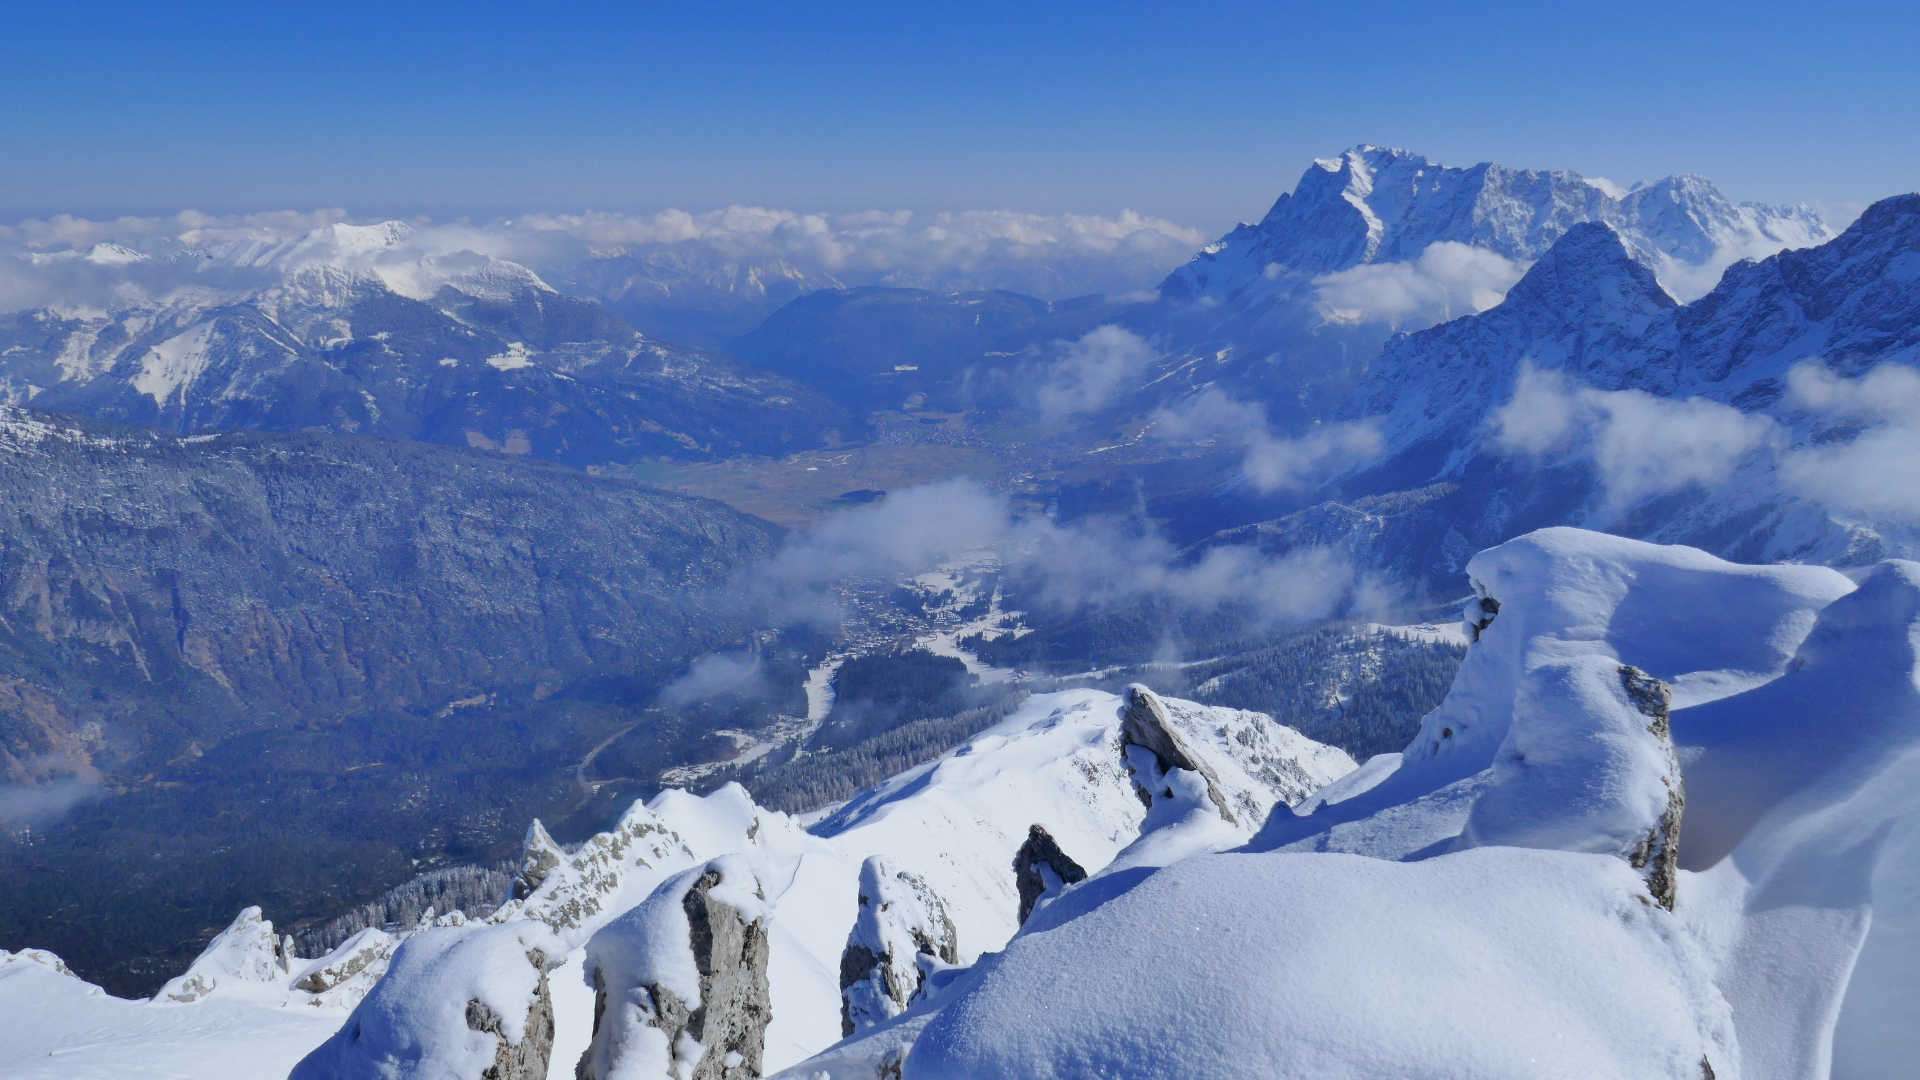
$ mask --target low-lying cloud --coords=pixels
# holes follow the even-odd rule
[[[57,820],[78,804],[102,794],[102,786],[97,780],[80,777],[66,777],[34,785],[0,784],[0,828],[15,829],[30,827]]]
[[[662,705],[677,706],[707,700],[726,694],[750,698],[765,697],[772,687],[762,670],[762,659],[756,651],[728,653],[709,653],[695,659],[685,673],[668,684],[658,695]]]
[[[1211,441],[1246,447],[1241,467],[1243,477],[1260,493],[1305,490],[1325,482],[1335,475],[1377,459],[1386,447],[1375,420],[1321,424],[1296,438],[1274,434],[1262,405],[1235,400],[1213,386],[1173,407],[1165,408],[1155,414],[1155,433],[1164,440],[1184,442]]]
[[[1481,312],[1499,304],[1529,266],[1489,250],[1453,241],[1441,241],[1430,244],[1417,259],[1403,262],[1366,264],[1316,278],[1313,282],[1317,307],[1323,319],[1342,324],[1385,323],[1397,329],[1405,326],[1422,327]]]
[[[1603,391],[1575,384],[1560,371],[1538,369],[1529,364],[1522,367],[1512,399],[1493,414],[1494,445],[1511,452],[1535,456],[1581,456],[1592,460],[1603,486],[1607,509],[1617,511],[1652,496],[1694,484],[1711,485],[1727,479],[1748,455],[1777,444],[1780,434],[1774,420],[1702,398],[1669,399],[1637,390]]]
[[[1054,357],[1042,368],[1035,395],[1038,411],[1045,419],[1056,419],[1074,414],[1094,412],[1109,405],[1127,391],[1136,389],[1157,354],[1150,344],[1138,335],[1118,326],[1104,325],[1071,342],[1060,341],[1053,344]]]
[[[1352,609],[1360,597],[1374,595],[1344,557],[1320,548],[1271,557],[1250,546],[1220,546],[1195,554],[1183,553],[1157,532],[1134,521],[1098,517],[1068,525],[1016,515],[1008,501],[972,481],[956,480],[901,490],[883,502],[828,515],[809,532],[797,534],[741,588],[773,595],[781,617],[798,619],[830,612],[833,592],[849,579],[885,579],[955,564],[996,565],[1016,584],[1023,600],[1055,613],[1113,609],[1145,600],[1192,613],[1230,607],[1255,623],[1267,625],[1327,618]]]
[[[1843,379],[1818,362],[1798,364],[1789,375],[1787,403],[1830,425],[1835,440],[1815,443],[1784,455],[1780,468],[1783,484],[1798,494],[1830,509],[1859,513],[1884,520],[1920,522],[1920,371],[1895,363],[1883,363],[1857,379]]]

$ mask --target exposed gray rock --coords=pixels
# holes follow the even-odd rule
[[[1143,684],[1135,683],[1128,686],[1126,692],[1126,707],[1122,720],[1122,747],[1138,746],[1154,754],[1162,773],[1178,768],[1197,774],[1205,780],[1209,797],[1223,818],[1230,823],[1238,823],[1216,773],[1190,745],[1168,717],[1165,706],[1154,692]],[[1135,772],[1136,790],[1149,807],[1157,793],[1143,783]]]
[[[566,948],[537,924],[525,921],[509,926],[468,925],[425,929],[408,937],[393,956],[387,975],[376,983],[338,1031],[294,1067],[289,1080],[364,1080],[369,1077],[410,1077],[439,1080],[546,1080],[555,1027],[548,975]],[[492,1036],[492,1046],[474,1039],[473,1031]]]
[[[555,1028],[547,971],[552,966],[543,952],[529,949],[526,959],[540,971],[534,1000],[525,1019],[522,1037],[517,1043],[510,1040],[502,1021],[481,999],[469,999],[466,1008],[466,1023],[471,1030],[493,1034],[498,1041],[494,1063],[480,1073],[480,1080],[546,1080],[554,1038]]]
[[[942,900],[918,874],[895,870],[882,855],[868,858],[861,868],[857,918],[841,960],[842,1035],[852,1035],[855,1031],[901,1014],[923,992],[931,966],[958,964],[957,932]]]
[[[598,932],[588,944],[586,972],[595,990],[594,1039],[576,1068],[577,1080],[611,1080],[615,1077],[656,1077],[690,1080],[749,1080],[761,1074],[766,1029],[773,1015],[767,971],[770,950],[764,894],[748,863],[736,856],[724,856],[668,880],[640,905]],[[686,942],[662,956],[657,944],[662,940]]]
[[[1658,739],[1668,759],[1665,777],[1669,795],[1666,812],[1629,855],[1629,863],[1643,872],[1650,893],[1665,908],[1673,910],[1677,880],[1680,830],[1685,801],[1681,770],[1671,741],[1669,713],[1672,693],[1666,683],[1631,665],[1622,665],[1619,670],[1623,686],[1629,699],[1642,714],[1649,718],[1648,730]]]
[[[1047,830],[1039,824],[1030,826],[1029,837],[1017,852],[1013,863],[1020,904],[1018,915],[1019,921],[1023,926],[1043,896],[1085,879],[1088,873],[1061,849]]]
[[[1494,621],[1500,609],[1499,601],[1489,596],[1483,596],[1469,601],[1463,615],[1463,622],[1466,627],[1470,642],[1478,642],[1482,633]]]
[[[513,882],[512,899],[524,899],[531,895],[554,869],[561,865],[566,853],[552,839],[539,820],[535,819],[529,827],[524,843],[520,868]]]

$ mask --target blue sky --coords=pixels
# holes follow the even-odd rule
[[[692,208],[744,203],[809,210],[1010,208],[1042,212],[1139,210],[1210,230],[1262,213],[1309,161],[1362,141],[1407,146],[1454,165],[1483,160],[1578,171],[1626,182],[1684,170],[1710,176],[1736,198],[1860,203],[1920,185],[1920,6],[1887,4],[1241,3],[700,4],[598,3],[6,3],[0,9],[0,216],[341,206],[357,213]]]

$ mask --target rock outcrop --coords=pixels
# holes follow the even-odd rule
[[[895,870],[883,855],[867,858],[861,868],[856,922],[843,952],[840,971],[842,1031],[843,1036],[903,1013],[923,991],[931,968],[959,963],[957,933],[944,903],[919,874]],[[1022,888],[1024,921],[1027,905],[1024,882]]]
[[[1018,915],[1019,923],[1024,925],[1042,898],[1050,893],[1056,894],[1065,887],[1085,879],[1088,875],[1084,868],[1066,854],[1043,826],[1034,823],[1030,829],[1028,838],[1017,852],[1013,863],[1020,904]]]
[[[1628,856],[1629,863],[1644,874],[1650,894],[1665,908],[1673,910],[1677,880],[1680,829],[1685,800],[1681,771],[1671,738],[1669,715],[1672,694],[1668,684],[1631,665],[1622,665],[1618,672],[1630,703],[1648,720],[1647,730],[1659,742],[1669,765],[1663,777],[1667,790],[1666,811]]]
[[[1174,769],[1182,769],[1196,774],[1205,781],[1208,795],[1223,818],[1230,823],[1238,824],[1217,774],[1189,744],[1186,738],[1170,720],[1165,706],[1154,692],[1143,684],[1136,683],[1127,686],[1125,711],[1122,720],[1122,747],[1137,746],[1152,754],[1162,775]],[[1155,798],[1166,796],[1156,778],[1143,778],[1136,768],[1134,778],[1143,802],[1151,807]]]
[[[289,1080],[358,1080],[378,1076],[434,1077],[449,1080],[546,1080],[554,1035],[554,1014],[547,974],[565,953],[558,942],[535,922],[523,921],[505,927],[474,924],[426,929],[407,937],[393,957],[388,972],[356,1007],[341,1029],[294,1067]]]
[[[588,942],[585,975],[595,990],[594,1039],[575,1070],[578,1080],[620,1080],[661,1077],[676,1080],[748,1080],[761,1074],[766,1030],[772,1014],[768,976],[770,908],[751,866],[739,856],[724,856],[670,878],[637,907],[604,927]]]
[[[520,868],[514,879],[511,899],[523,900],[530,896],[564,860],[565,853],[546,831],[537,818],[529,827],[524,843]]]

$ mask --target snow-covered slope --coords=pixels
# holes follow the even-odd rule
[[[1524,536],[1472,560],[1474,645],[1451,693],[1403,755],[1385,755],[1270,821],[1242,850],[1196,855],[1148,872],[1106,872],[1069,889],[1008,944],[897,1021],[791,1070],[790,1077],[990,1077],[1402,1077],[1541,1077],[1803,1080],[1904,1075],[1915,1051],[1914,924],[1920,917],[1920,697],[1920,564],[1883,562],[1858,585],[1823,567],[1742,567],[1700,553],[1563,528]],[[1677,861],[1663,877],[1657,844],[1677,845]]]
[[[235,241],[152,256],[112,246],[9,257],[51,302],[0,317],[0,399],[187,431],[241,427],[371,433],[529,454],[585,465],[630,460],[642,455],[700,456],[811,445],[835,418],[825,402],[799,385],[716,353],[676,348],[644,336],[594,303],[560,294],[525,266],[419,239],[400,221],[376,225],[328,225],[292,239]]]
[[[841,1038],[841,955],[855,926],[861,866],[874,855],[921,880],[949,916],[962,964],[1000,948],[1019,928],[1014,856],[1035,823],[1052,832],[1071,859],[1096,872],[1136,840],[1149,815],[1123,747],[1123,698],[1082,689],[1032,698],[1018,712],[957,750],[864,793],[810,829],[793,817],[759,807],[736,785],[699,798],[673,789],[629,811],[616,828],[564,852],[537,825],[529,832],[521,895],[478,925],[444,914],[407,972],[408,988],[366,997],[404,943],[373,929],[319,959],[295,959],[257,909],[249,909],[151,1003],[122,1002],[59,973],[73,1015],[33,1034],[0,1026],[0,1042],[35,1047],[51,1061],[72,1061],[62,1076],[144,1076],[143,1045],[205,1037],[202,1017],[218,1014],[236,1046],[253,1047],[275,1076],[335,1031],[364,997],[370,1009],[365,1043],[335,1039],[310,1067],[340,1075],[371,1066],[357,1052],[415,1061],[464,1061],[484,1047],[442,1023],[456,1004],[429,1000],[433,970],[464,972],[449,994],[488,993],[517,1002],[530,975],[507,963],[510,986],[479,980],[486,950],[476,945],[459,964],[435,960],[469,936],[519,926],[562,960],[547,975],[554,1024],[553,1075],[564,1075],[587,1048],[594,1026],[594,999],[581,974],[594,936],[671,881],[719,856],[737,857],[761,885],[768,903],[772,1020],[764,1041],[769,1071],[795,1064]],[[1204,763],[1236,820],[1219,818],[1193,851],[1242,843],[1275,804],[1291,804],[1354,768],[1345,753],[1313,742],[1259,714],[1168,700],[1159,705],[1183,748]],[[16,958],[0,971],[0,996],[11,986],[25,993],[55,975],[46,958]],[[173,1019],[138,1022],[146,1032],[95,1050],[78,1044],[84,1032],[154,1013]],[[215,1058],[202,1076],[259,1076]],[[408,1015],[440,1033],[405,1033]],[[12,969],[33,970],[10,983]]]

